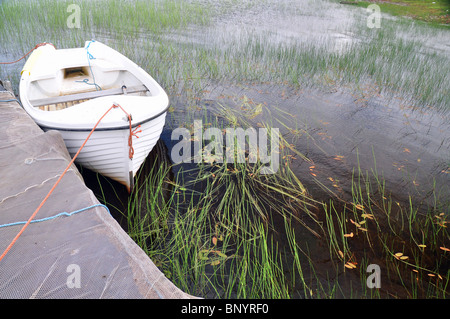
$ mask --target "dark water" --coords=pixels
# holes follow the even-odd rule
[[[399,200],[408,200],[408,194],[415,195],[417,200],[425,199],[434,187],[444,197],[449,198],[450,186],[449,162],[450,156],[450,122],[448,116],[431,109],[413,109],[408,102],[396,97],[382,97],[375,90],[366,92],[364,96],[357,96],[348,92],[327,92],[322,90],[310,89],[302,90],[268,84],[270,85],[249,85],[241,87],[207,88],[210,92],[206,98],[216,102],[220,96],[233,96],[236,100],[230,101],[219,100],[221,104],[233,105],[234,101],[245,96],[255,104],[265,103],[270,111],[270,120],[274,127],[279,127],[285,138],[295,143],[295,148],[306,156],[311,162],[297,160],[292,163],[292,168],[303,182],[309,185],[312,193],[319,190],[315,180],[319,180],[338,194],[351,195],[350,184],[353,170],[359,168],[364,172],[375,172],[386,180],[387,186]],[[254,128],[260,122],[267,121],[267,112],[253,119]]]
[[[312,162],[297,160],[291,164],[297,175],[309,188],[314,196],[324,188],[318,186],[317,180],[340,196],[350,197],[352,172],[359,167],[363,173],[367,171],[385,179],[387,187],[397,201],[407,202],[410,195],[420,204],[431,204],[433,200],[431,193],[438,193],[443,201],[450,199],[450,116],[447,109],[450,105],[437,105],[422,103],[418,107],[411,95],[392,92],[368,80],[356,79],[345,86],[335,85],[312,88],[298,87],[273,83],[264,84],[221,82],[206,83],[203,88],[204,92],[198,106],[214,112],[218,104],[239,110],[243,97],[248,98],[256,105],[263,104],[266,111],[252,120],[252,126],[257,127],[259,122],[269,123],[280,130],[285,138]],[[343,52],[368,41],[371,34],[365,25],[367,14],[365,10],[326,1],[264,1],[260,6],[250,6],[245,1],[240,4],[242,10],[233,10],[216,18],[213,26],[202,28],[190,28],[168,35],[172,41],[182,44],[187,43],[203,46],[225,48],[229,45],[245,47],[248,38],[261,37],[263,43],[274,44],[303,44],[326,48],[330,52]],[[417,47],[417,56],[443,55],[450,56],[450,35],[447,31],[417,28],[413,25],[405,27],[392,22],[397,19],[384,14],[380,31],[387,33],[387,41],[414,40]],[[190,104],[172,96],[172,101],[176,110]],[[433,76],[431,69],[425,76]],[[450,103],[448,96],[444,103]],[[172,123],[173,128],[179,123]],[[312,172],[310,166],[315,166]]]

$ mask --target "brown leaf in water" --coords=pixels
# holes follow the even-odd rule
[[[406,256],[402,256],[401,255],[400,260],[406,260],[410,257]]]
[[[353,237],[354,236],[353,232],[352,232],[348,234],[344,234],[344,237]]]
[[[356,264],[351,262],[348,262],[344,265],[346,268],[353,269],[357,268]]]

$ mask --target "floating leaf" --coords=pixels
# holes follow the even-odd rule
[[[355,264],[351,262],[347,262],[344,266],[347,268],[351,269],[355,269],[356,267],[356,265]]]
[[[351,219],[350,218],[350,222],[359,228],[362,226],[360,224],[356,222]]]
[[[401,255],[400,260],[406,260],[410,257],[406,256],[402,256]]]
[[[353,237],[354,235],[352,231],[350,234],[344,234],[344,237]]]
[[[215,266],[220,264],[220,260],[215,260],[210,263],[212,264],[210,265]]]
[[[442,246],[440,248],[441,250],[450,252],[450,249]]]
[[[368,232],[366,231],[368,231],[366,228],[360,227],[359,226],[359,230],[364,231]]]
[[[342,251],[338,251],[339,254],[341,258],[344,258],[344,255]]]
[[[419,244],[418,247],[420,248],[424,248],[427,246],[424,244]]]
[[[360,204],[356,204],[356,206],[354,203],[355,208],[359,210],[364,210],[364,206]]]
[[[366,218],[372,219],[373,221],[373,215],[371,214],[361,214],[361,217]]]
[[[399,252],[394,255],[395,257],[399,257],[403,256],[403,253]]]
[[[217,245],[217,238],[215,235],[212,239],[212,242],[214,246]]]

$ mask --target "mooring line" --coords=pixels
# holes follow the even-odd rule
[[[76,214],[98,207],[103,207],[108,211],[106,212],[110,213],[108,207],[102,204],[95,204],[88,207],[83,208],[69,213],[65,212],[62,212],[55,215],[40,219],[30,221],[30,224],[35,223],[42,222],[55,219],[62,216],[66,216],[69,217],[75,214]],[[18,221],[20,222],[16,222],[0,225],[0,228],[3,228],[13,226],[22,225],[27,223],[27,221]]]

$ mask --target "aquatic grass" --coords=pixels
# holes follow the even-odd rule
[[[161,256],[157,252],[159,246],[163,245],[166,250],[163,254],[171,260],[159,263],[166,274],[170,274],[169,278],[186,291],[196,294],[207,295],[212,292],[221,295],[235,296],[243,298],[251,296],[272,297],[276,294],[282,293],[285,289],[278,288],[274,290],[277,284],[274,280],[280,276],[272,276],[273,272],[278,272],[281,268],[273,266],[271,259],[276,257],[269,254],[268,248],[264,243],[264,235],[267,230],[263,223],[258,226],[250,222],[246,215],[250,213],[249,209],[244,200],[240,200],[235,197],[227,197],[229,206],[217,206],[225,209],[230,207],[233,211],[228,212],[220,211],[224,216],[215,216],[220,208],[213,207],[214,199],[208,194],[213,189],[208,185],[199,205],[189,204],[188,210],[182,213],[179,207],[172,212],[171,222],[168,223],[170,235],[166,243],[159,241],[152,251],[151,256],[157,263]],[[241,278],[238,282],[234,281],[237,275]],[[192,193],[190,203],[195,203]],[[256,264],[262,257],[261,266]],[[242,285],[251,282],[254,286]],[[210,283],[215,283],[211,288]],[[175,188],[175,192],[180,191]]]
[[[425,211],[417,206],[410,195],[408,201],[401,203],[392,199],[385,186],[384,179],[380,177],[375,169],[370,172],[361,172],[359,165],[352,178],[352,202],[343,201],[342,208],[336,210],[332,204],[325,206],[325,215],[327,224],[326,235],[330,248],[330,253],[337,261],[342,260],[346,268],[353,268],[349,263],[354,261],[358,264],[377,263],[385,275],[384,285],[389,285],[374,296],[397,294],[411,298],[448,298],[448,257],[445,253],[445,249],[450,243],[450,235],[447,230],[445,218],[440,219],[446,214],[440,213],[441,209],[448,210],[449,206],[444,208],[442,204],[446,203],[445,198],[439,199],[439,205],[428,207]],[[350,260],[344,258],[344,256],[353,256]],[[341,234],[346,235],[341,240]],[[339,212],[343,218],[335,213]],[[347,251],[344,255],[344,246]]]
[[[130,235],[144,250],[167,277],[183,290],[194,295],[210,298],[331,298],[339,297],[364,298],[408,297],[415,298],[448,298],[449,273],[444,271],[449,255],[439,247],[448,247],[449,238],[445,216],[440,213],[446,211],[445,192],[434,194],[434,205],[426,212],[419,211],[412,202],[398,203],[389,194],[383,176],[377,171],[375,157],[372,171],[362,171],[359,166],[353,172],[350,202],[334,197],[326,203],[314,200],[291,170],[289,161],[275,174],[266,176],[258,175],[259,164],[202,162],[191,166],[170,165],[166,168],[154,164],[138,185],[137,191],[129,200]],[[249,101],[242,98],[243,116],[235,116],[236,108],[219,105],[216,113],[209,111],[201,114],[205,126],[224,128],[231,123],[245,128],[253,114],[247,109]],[[380,264],[383,278],[382,289],[368,289],[365,285],[367,264]],[[324,270],[317,250],[309,248],[317,242],[323,242],[324,252],[319,253],[331,259],[330,266]],[[280,157],[291,154],[292,150],[284,146]],[[169,197],[161,201],[164,191],[170,186]],[[196,119],[186,112],[183,119],[187,121]],[[356,274],[353,280],[349,280],[345,273]],[[322,207],[324,215],[322,220],[322,214],[312,211]],[[171,178],[167,175],[171,171],[176,173]],[[433,261],[434,254],[440,257]],[[399,251],[404,255],[397,258]]]
[[[158,267],[179,287],[192,294],[214,298],[290,298],[291,283],[296,280],[285,274],[288,257],[280,254],[281,248],[274,237],[277,232],[272,224],[274,216],[278,215],[291,226],[292,222],[308,226],[307,231],[317,224],[309,210],[314,206],[303,189],[298,190],[298,186],[289,184],[297,178],[285,177],[293,171],[285,170],[273,175],[265,176],[259,174],[260,164],[238,163],[213,163],[203,162],[190,169],[173,167],[177,172],[172,180],[168,180],[165,174],[158,165],[154,165],[142,185],[138,186],[136,193],[129,200],[130,228],[130,236],[143,247]],[[163,181],[172,186],[170,197],[156,208],[148,204],[161,195]],[[206,124],[221,127],[226,124],[216,115],[210,115],[209,119],[204,118]],[[300,269],[298,244],[291,240],[292,250],[296,255],[296,270]],[[149,226],[144,230],[143,225]],[[262,192],[266,196],[259,196]]]
[[[19,31],[29,35],[35,32],[38,36],[42,30],[49,30],[57,35],[76,32],[88,34],[95,32],[117,32],[128,36],[144,32],[158,33],[164,30],[177,29],[186,26],[190,23],[202,24],[208,21],[209,14],[205,7],[197,4],[176,0],[148,2],[141,0],[126,2],[116,0],[108,1],[69,1],[65,0],[55,1],[46,0],[30,1],[22,1],[12,0],[3,3],[0,9],[0,28],[2,36],[13,38],[12,34]],[[80,28],[70,28],[67,23],[68,19],[73,11],[67,9],[73,4],[80,8]],[[25,18],[29,23],[23,24]]]
[[[283,162],[278,173],[265,176],[259,175],[260,164],[203,162],[188,168],[172,166],[177,173],[175,179],[169,182],[173,189],[168,205],[159,207],[159,211],[165,211],[163,227],[154,222],[155,230],[162,235],[155,240],[148,236],[145,243],[145,249],[158,266],[178,286],[189,293],[210,298],[332,298],[336,297],[365,298],[407,297],[414,298],[446,298],[448,294],[449,273],[444,270],[449,258],[441,247],[448,247],[449,237],[444,213],[449,209],[444,190],[433,193],[434,204],[424,211],[409,196],[409,201],[400,203],[391,196],[383,176],[377,169],[374,153],[374,169],[363,172],[359,164],[352,173],[351,200],[344,200],[335,194],[325,203],[310,197],[306,189],[291,169],[289,160]],[[260,109],[243,96],[236,108],[217,103],[217,108],[200,111],[204,126],[224,128],[230,125],[248,128],[255,113],[266,112],[264,106]],[[382,289],[369,289],[364,285],[367,277],[364,267],[372,263],[380,264],[383,278]],[[331,263],[325,271],[317,262],[317,251],[312,252],[308,246],[317,241],[324,241]],[[280,140],[280,159],[293,154],[300,157],[283,136]],[[185,125],[199,117],[185,112],[177,120]],[[297,238],[298,229],[303,229],[311,238]],[[357,273],[355,281],[342,276],[347,273]],[[158,220],[156,216],[149,213],[149,219]],[[284,228],[284,232],[280,232],[280,217]],[[270,128],[269,123],[261,123],[263,127]],[[323,216],[316,209],[322,208]]]

